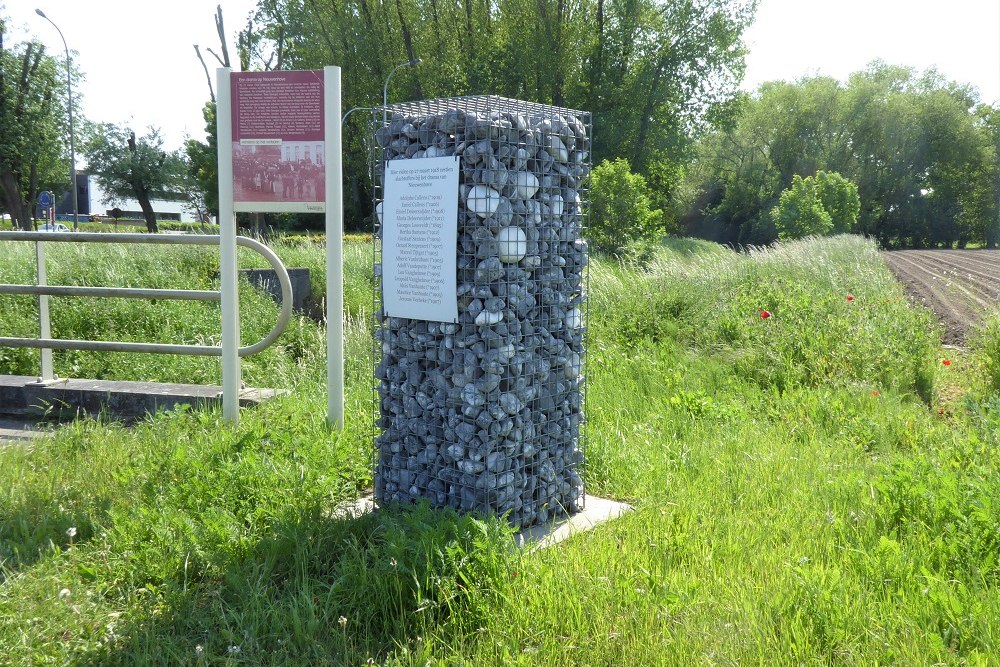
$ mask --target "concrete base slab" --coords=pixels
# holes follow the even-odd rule
[[[41,383],[36,376],[0,376],[0,414],[10,416],[44,417],[52,419],[75,418],[78,414],[107,415],[114,419],[134,421],[161,410],[172,410],[183,404],[198,407],[221,403],[221,386],[166,383],[110,381],[82,379],[62,379]],[[283,390],[247,388],[240,395],[240,406],[251,406],[287,392]]]
[[[570,517],[565,517],[551,524],[540,524],[526,528],[515,534],[515,542],[519,548],[530,550],[546,548],[559,543],[579,533],[591,530],[602,523],[619,517],[634,509],[628,504],[594,496],[585,495],[585,509]],[[356,518],[377,510],[378,506],[370,494],[336,508],[332,514],[333,518],[344,519]]]
[[[619,517],[633,509],[628,504],[586,494],[583,510],[569,517],[565,517],[551,524],[540,524],[523,529],[514,537],[519,547],[531,550],[545,548],[559,543],[579,533],[591,530],[602,523]]]
[[[44,424],[38,424],[33,420],[16,418],[12,419],[0,417],[0,448],[6,445],[17,444],[23,444],[29,442],[36,437],[51,432],[51,427]]]

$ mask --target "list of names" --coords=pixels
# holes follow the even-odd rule
[[[383,238],[383,300],[387,315],[432,321],[457,322],[456,267],[459,163],[453,156],[413,160],[395,160],[387,163],[385,194],[383,206],[384,223]]]

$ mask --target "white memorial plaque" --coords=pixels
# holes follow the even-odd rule
[[[384,310],[388,316],[442,322],[458,322],[458,311],[456,289],[456,274],[459,160],[454,156],[409,160],[393,160],[386,163],[384,197],[382,205],[382,285]]]

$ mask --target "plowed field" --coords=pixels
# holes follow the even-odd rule
[[[947,344],[963,345],[970,326],[979,320],[987,309],[994,308],[1000,299],[1000,250],[904,250],[884,253],[888,266],[902,283],[911,299],[928,307],[939,317],[945,328],[943,342]]]

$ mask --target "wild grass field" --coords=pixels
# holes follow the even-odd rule
[[[276,349],[245,365],[247,384],[290,387],[291,395],[246,413],[235,428],[214,412],[164,413],[135,427],[80,421],[29,447],[0,449],[0,664],[383,665],[995,664],[1000,653],[1000,460],[1000,317],[991,318],[967,349],[945,349],[930,314],[907,303],[873,244],[854,236],[796,242],[740,254],[703,242],[670,242],[642,269],[596,259],[590,271],[586,491],[633,504],[627,516],[544,551],[517,551],[503,522],[413,508],[345,519],[333,509],[369,488],[371,451],[370,248],[356,243],[347,247],[348,385],[347,427],[331,433],[325,426],[323,327],[300,318]],[[53,309],[55,334],[206,340],[218,335],[217,311],[205,304],[156,303],[149,312],[126,303],[61,299]],[[212,285],[217,267],[212,252],[82,248],[53,253],[50,282]],[[219,370],[211,360],[57,353],[57,374],[217,383]],[[275,305],[243,287],[244,337],[250,341],[274,322]],[[33,336],[32,300],[4,298],[0,331]],[[1,245],[0,282],[29,282],[32,252]],[[320,267],[323,251],[308,244],[277,245],[288,265]],[[34,373],[32,354],[0,349],[0,373]]]

